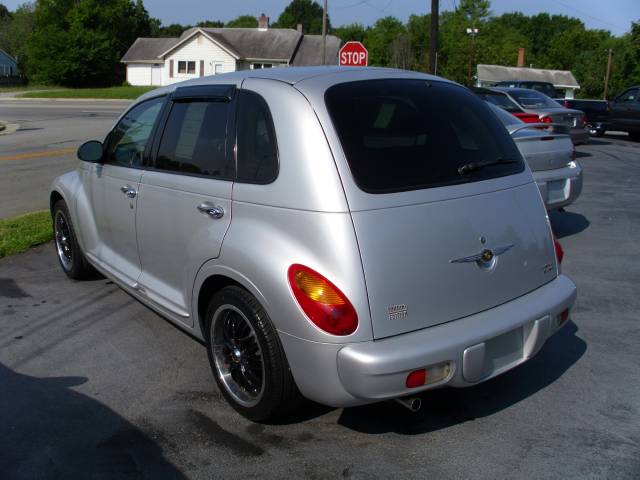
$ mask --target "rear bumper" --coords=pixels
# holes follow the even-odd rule
[[[405,396],[445,385],[456,387],[470,386],[489,379],[519,365],[535,355],[549,337],[559,329],[559,314],[572,306],[576,297],[576,287],[567,277],[560,275],[556,279],[528,294],[497,307],[459,320],[413,332],[379,340],[343,345],[315,343],[280,333],[295,380],[302,393],[313,400],[336,407],[359,405]],[[405,385],[406,376],[413,370],[448,361],[450,365],[450,375],[438,383],[409,389]]]
[[[583,180],[582,168],[576,160],[575,167],[566,167],[558,169],[538,171],[532,172],[535,180],[547,209],[548,210],[564,207],[574,202],[579,196],[582,190]]]
[[[574,145],[578,145],[588,143],[590,137],[588,128],[570,128],[570,136],[572,141]]]

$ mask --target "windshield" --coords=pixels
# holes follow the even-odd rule
[[[532,90],[521,89],[523,90],[513,90],[508,92],[523,108],[528,109],[561,108],[560,104],[542,93]]]
[[[521,172],[524,167],[518,150],[504,127],[491,112],[490,107],[469,91],[454,84],[434,81],[401,79],[381,79],[345,83],[332,86],[325,94],[326,105],[338,135],[355,181],[362,190],[371,193],[385,193],[480,181]],[[491,163],[485,168],[459,171],[460,167],[470,163]]]

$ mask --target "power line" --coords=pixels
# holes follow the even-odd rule
[[[609,22],[593,16],[571,5],[567,5],[559,0],[552,0],[557,4],[569,10],[577,12],[581,14],[586,17],[606,25],[617,28],[624,28],[619,25]]]

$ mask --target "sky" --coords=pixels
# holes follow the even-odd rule
[[[544,12],[574,16],[580,18],[588,28],[593,28],[609,30],[615,35],[621,35],[628,31],[632,20],[640,20],[640,0],[491,0],[491,9],[494,14],[515,11],[520,11],[528,15]],[[144,0],[145,5],[151,16],[158,18],[165,24],[175,23],[194,24],[203,20],[218,20],[227,21],[243,14],[251,14],[257,16],[264,12],[274,22],[290,0],[178,0]],[[333,26],[356,22],[371,25],[379,18],[392,14],[405,22],[411,14],[423,14],[430,11],[431,0],[328,0],[330,18]],[[440,0],[441,10],[452,10],[459,0]],[[11,10],[26,0],[0,0],[4,4]]]

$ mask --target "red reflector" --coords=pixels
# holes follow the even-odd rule
[[[325,332],[336,335],[348,335],[354,332],[358,325],[358,318],[355,309],[347,298],[333,283],[317,272],[303,265],[295,264],[288,268],[288,280],[293,293],[298,303],[308,318],[317,326]]]
[[[568,320],[569,316],[569,309],[565,309],[565,310],[561,312],[560,316],[559,325],[561,325],[565,323]]]
[[[561,245],[555,237],[554,238],[554,244],[556,257],[558,261],[558,263],[562,263],[564,255],[564,253],[563,249]]]
[[[539,119],[540,122],[543,123],[553,123],[553,121],[551,117],[541,116]]]
[[[406,380],[406,388],[414,388],[425,385],[426,379],[426,369],[419,369],[421,370],[416,370],[409,373]]]

